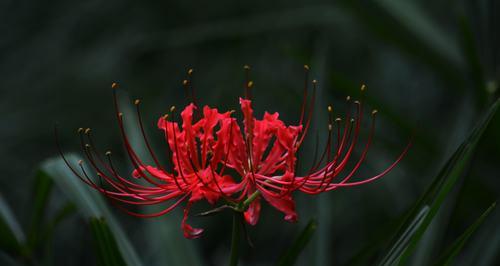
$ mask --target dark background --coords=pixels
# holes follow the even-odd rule
[[[117,160],[125,161],[113,112],[110,84],[115,80],[121,84],[121,95],[142,99],[144,116],[150,137],[155,144],[162,144],[155,120],[175,104],[180,108],[187,102],[181,84],[189,68],[194,68],[194,84],[199,101],[223,110],[238,109],[238,97],[242,95],[244,78],[243,65],[250,64],[254,83],[254,104],[258,117],[265,111],[278,111],[285,121],[292,124],[299,116],[304,64],[311,65],[312,75],[319,83],[314,126],[302,155],[310,160],[316,131],[323,140],[326,133],[326,105],[331,104],[342,113],[346,95],[358,96],[361,83],[368,86],[365,101],[369,107],[380,110],[375,143],[361,172],[362,177],[374,176],[393,161],[413,134],[414,146],[399,166],[380,181],[364,186],[342,189],[320,196],[297,196],[300,221],[296,224],[289,224],[282,220],[282,215],[266,205],[258,225],[248,229],[256,248],[246,246],[242,259],[245,265],[271,265],[311,217],[318,218],[318,230],[298,262],[303,265],[352,265],[358,253],[389,232],[425,189],[450,155],[469,133],[481,115],[498,95],[500,76],[499,2],[493,0],[471,1],[219,1],[0,1],[0,170],[0,193],[22,225],[28,224],[33,199],[32,194],[35,171],[45,159],[57,156],[53,133],[54,124],[59,123],[61,139],[65,151],[78,151],[77,127],[91,127],[99,145],[115,150]],[[497,114],[483,137],[469,167],[420,245],[413,260],[415,265],[426,265],[466,229],[498,197],[500,190],[500,118]],[[175,264],[176,250],[188,246],[205,265],[224,265],[230,248],[230,213],[208,218],[190,218],[191,223],[206,228],[206,234],[199,240],[186,240],[181,238],[179,211],[157,219],[143,220],[115,213],[146,265]],[[88,222],[76,213],[57,226],[49,250],[36,252],[34,259],[60,265],[87,265],[95,262]],[[500,230],[500,212],[494,211],[460,254],[456,265],[492,265],[499,260]],[[49,213],[67,200],[61,190],[55,190],[50,201]],[[172,228],[159,241],[156,229],[168,225]],[[195,209],[200,211],[209,207],[201,204]],[[119,166],[126,171],[128,166],[124,163]]]

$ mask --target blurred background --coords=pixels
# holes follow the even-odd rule
[[[311,66],[311,76],[319,83],[313,127],[302,153],[304,170],[308,169],[317,135],[323,145],[326,138],[326,105],[331,104],[343,117],[346,96],[358,97],[361,84],[368,85],[364,101],[369,108],[379,109],[375,141],[359,177],[371,177],[386,168],[400,153],[413,134],[414,138],[412,150],[395,169],[381,180],[364,186],[342,189],[319,196],[296,195],[299,217],[298,224],[288,224],[277,211],[265,204],[259,225],[247,228],[255,247],[242,243],[241,265],[273,265],[309,220],[316,217],[319,226],[298,260],[298,265],[369,265],[379,261],[398,223],[431,183],[448,159],[467,136],[499,94],[500,70],[500,3],[494,0],[462,1],[320,1],[149,1],[0,1],[0,23],[3,33],[0,39],[0,197],[3,215],[11,217],[18,236],[31,243],[36,228],[48,226],[47,237],[17,252],[7,248],[0,252],[1,265],[91,265],[96,263],[96,250],[86,212],[67,202],[74,202],[64,185],[42,186],[39,170],[58,156],[52,127],[58,122],[61,142],[65,152],[79,152],[78,127],[90,127],[101,149],[112,149],[122,172],[129,171],[113,110],[110,83],[120,82],[120,98],[124,107],[136,98],[142,99],[142,110],[148,134],[155,146],[162,147],[160,132],[156,128],[156,120],[172,105],[182,106],[186,104],[182,83],[189,68],[194,68],[194,86],[200,103],[215,106],[222,110],[238,109],[238,97],[242,95],[244,79],[243,65],[250,64],[256,115],[262,115],[265,110],[276,112],[288,123],[296,122],[300,112],[304,63]],[[475,152],[410,259],[413,265],[429,265],[500,196],[500,118],[497,114],[488,126]],[[189,218],[192,224],[207,229],[201,239],[185,240],[180,229],[181,209],[157,219],[139,219],[107,207],[145,265],[219,265],[227,263],[230,241],[231,215],[227,213],[207,218]],[[500,262],[500,211],[494,210],[462,249],[455,261],[455,265],[493,265]],[[48,188],[47,196],[40,199],[39,187]],[[199,204],[192,212],[206,210],[209,205]],[[368,124],[362,134],[366,137]]]

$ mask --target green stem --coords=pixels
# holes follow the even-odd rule
[[[230,260],[229,265],[232,266],[237,266],[238,264],[239,251],[240,233],[241,213],[237,212],[234,212],[233,217],[232,229],[231,250]]]
[[[261,194],[259,190],[257,190],[252,194],[243,202],[242,206],[242,210],[245,211],[252,202]]]

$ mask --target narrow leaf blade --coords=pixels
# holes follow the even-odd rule
[[[114,237],[115,238],[120,251],[127,265],[135,266],[142,264],[135,250],[128,239],[123,230],[110,211],[102,198],[97,192],[92,190],[85,184],[75,176],[60,158],[53,159],[49,159],[42,164],[41,170],[51,177],[58,186],[65,192],[67,197],[76,204],[83,215],[89,218],[94,218],[101,217],[105,218]],[[80,158],[71,154],[66,156],[70,164],[78,162]]]
[[[302,231],[299,236],[289,248],[282,256],[277,264],[277,265],[281,266],[288,265],[294,265],[301,252],[306,246],[315,232],[317,227],[317,223],[315,219],[311,219]]]
[[[96,243],[98,257],[98,261],[100,265],[109,266],[114,266],[125,265],[124,259],[120,251],[113,233],[104,219],[100,218],[91,218],[90,221],[93,236]]]
[[[472,235],[494,209],[496,205],[496,201],[467,229],[460,237],[459,237],[441,257],[435,265],[449,265],[453,262],[455,258]]]
[[[404,264],[414,250],[448,194],[461,176],[464,169],[470,160],[475,149],[482,135],[498,108],[499,103],[498,99],[490,108],[483,118],[476,126],[469,136],[458,148],[444,166],[428,188],[410,211],[398,230],[389,247],[388,251],[378,265],[392,265],[396,263]],[[418,218],[419,220],[419,214],[428,205],[428,212],[425,217],[414,230],[408,231]],[[402,237],[408,241],[401,241]]]
[[[22,246],[25,241],[25,237],[20,225],[17,220],[7,202],[3,198],[0,194],[0,248],[6,251],[10,252],[21,253]]]

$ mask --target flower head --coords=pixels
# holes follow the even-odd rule
[[[125,148],[134,169],[129,178],[120,175],[115,169],[110,152],[105,152],[106,160],[101,156],[93,144],[90,129],[79,129],[82,148],[89,164],[97,176],[91,177],[80,160],[80,172],[73,168],[61,153],[68,166],[81,180],[107,197],[119,208],[131,215],[139,217],[156,217],[167,213],[186,201],[181,227],[186,238],[198,238],[204,229],[194,228],[186,223],[192,203],[202,200],[214,205],[221,199],[225,200],[232,209],[243,212],[247,223],[254,225],[258,222],[262,199],[284,214],[287,221],[297,221],[293,192],[299,191],[309,194],[316,194],[344,187],[360,185],[373,181],[387,174],[402,158],[408,149],[408,145],[394,163],[379,174],[361,181],[351,181],[366,156],[373,137],[376,110],[372,111],[372,122],[369,137],[358,160],[349,171],[347,167],[358,141],[363,112],[361,102],[348,100],[355,112],[348,111],[344,118],[333,119],[333,109],[329,105],[328,140],[320,157],[307,172],[300,174],[297,168],[298,153],[310,126],[317,81],[313,81],[312,97],[308,97],[307,75],[309,68],[305,65],[306,83],[299,121],[297,125],[287,125],[279,118],[279,114],[265,112],[260,120],[254,114],[250,92],[254,82],[246,80],[245,97],[238,100],[244,121],[238,122],[233,115],[234,111],[222,112],[209,106],[197,107],[189,80],[184,81],[187,90],[192,96],[192,100],[178,116],[173,106],[169,113],[158,118],[157,126],[163,133],[169,163],[164,163],[157,157],[145,135],[140,110],[140,100],[135,101],[140,129],[154,165],[149,165],[135,152],[125,131],[123,117],[116,99],[117,83],[113,83],[115,105],[118,123]],[[136,205],[154,205],[169,202],[163,210],[148,214],[137,213],[122,206],[123,204]]]

